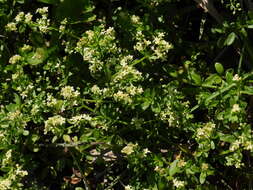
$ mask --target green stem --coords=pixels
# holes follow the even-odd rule
[[[241,68],[244,54],[245,48],[245,44],[242,49],[242,50],[239,61],[238,70],[237,72],[240,77]]]

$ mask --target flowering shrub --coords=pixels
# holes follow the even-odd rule
[[[215,7],[212,1],[164,0],[107,1],[63,0],[0,0],[0,134],[1,160],[0,190],[35,189],[73,189],[77,190],[108,189],[142,190],[147,189],[244,189],[251,188],[251,173],[253,153],[252,122],[252,85],[253,75],[251,71],[253,58],[252,51],[251,36],[253,25],[252,6],[236,0],[225,1],[215,1]],[[223,11],[224,15],[217,12],[216,7]]]

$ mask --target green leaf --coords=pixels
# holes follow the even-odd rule
[[[207,85],[220,84],[222,82],[222,78],[216,74],[213,74],[211,75],[207,78],[205,80],[203,84],[203,85]]]
[[[142,109],[145,110],[150,106],[151,102],[147,100],[145,102],[141,104]]]
[[[25,0],[18,0],[15,2],[22,4],[24,4]]]
[[[228,83],[233,82],[233,71],[232,70],[228,70],[227,72],[226,70],[226,77],[225,75],[226,79],[226,80]]]
[[[47,59],[48,55],[47,51],[45,50],[47,49],[41,48],[37,48],[35,52],[32,52],[28,54],[27,58],[27,62],[32,65],[37,65],[42,63]]]
[[[190,74],[191,79],[193,80],[195,84],[200,85],[202,81],[201,78],[201,76],[197,73],[194,71],[193,70]]]
[[[21,100],[19,96],[15,93],[14,95],[15,99],[14,100],[16,104],[20,106],[21,104]]]
[[[174,160],[171,165],[169,169],[169,175],[172,176],[180,171],[180,168],[177,167],[178,160]]]
[[[244,94],[253,95],[253,87],[249,86],[245,86],[243,92]]]
[[[231,33],[230,33],[224,43],[224,45],[227,45],[228,46],[232,45],[236,37],[237,37],[235,33],[233,32]]]
[[[81,187],[76,187],[75,190],[85,190]]]
[[[207,177],[206,172],[201,172],[199,179],[201,184],[203,184],[205,182],[206,178]]]
[[[236,139],[236,137],[232,135],[228,134],[224,134],[220,133],[218,135],[221,141],[227,142],[230,143],[234,142]]]
[[[14,104],[10,104],[6,106],[6,108],[9,112],[13,112],[17,110],[18,109],[18,105]]]
[[[58,3],[58,0],[38,0],[36,1],[48,4],[54,4]]]
[[[24,130],[23,133],[24,136],[28,136],[29,135],[29,131],[28,130]]]
[[[215,68],[217,72],[217,73],[222,74],[224,71],[223,65],[222,64],[217,62],[216,64],[215,62]]]

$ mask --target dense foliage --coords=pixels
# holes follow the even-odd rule
[[[252,121],[253,98],[252,75],[253,51],[252,37],[253,19],[253,7],[250,1],[240,0],[112,0],[0,0],[0,159],[1,163],[0,190],[73,189],[77,190],[108,189],[142,190],[193,189],[252,189],[253,173],[252,169],[253,155]]]

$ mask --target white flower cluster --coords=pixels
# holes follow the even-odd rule
[[[143,156],[146,157],[147,155],[148,154],[152,152],[147,148],[146,148],[144,149],[143,150]]]
[[[53,107],[57,105],[58,101],[57,99],[53,97],[53,95],[48,93],[47,96],[46,105],[49,107]]]
[[[234,153],[227,156],[226,157],[226,165],[229,166],[235,166],[236,168],[240,168],[245,165],[244,164],[243,162],[242,164],[242,154],[239,152],[234,152]]]
[[[38,12],[41,16],[41,18],[37,18],[36,21],[37,26],[38,24],[38,29],[43,33],[47,33],[49,29],[50,21],[50,19],[48,19],[48,7],[44,7],[42,8],[38,8],[36,11],[37,14]]]
[[[5,155],[2,159],[2,166],[6,166],[7,164],[11,163],[12,159],[12,149],[8,150],[5,154]]]
[[[9,120],[13,121],[14,120],[22,116],[22,113],[18,110],[17,110],[13,112],[9,112],[7,116]]]
[[[15,18],[16,23],[25,22],[27,24],[31,23],[33,15],[30,13],[25,14],[24,12],[19,12],[19,13]]]
[[[22,179],[24,176],[28,175],[28,173],[27,171],[22,169],[22,167],[17,164],[16,163],[15,169],[9,173],[7,178],[0,178],[0,189],[2,190],[19,189],[23,189],[23,184],[19,182],[18,181]],[[12,186],[15,185],[15,188]]]
[[[127,185],[123,188],[126,190],[133,190],[133,187],[129,185]]]
[[[215,124],[210,122],[208,123],[207,123],[203,126],[205,127],[199,128],[198,127],[197,132],[196,137],[199,139],[203,139],[208,138],[210,137],[212,133],[215,128]]]
[[[185,186],[185,182],[183,181],[181,181],[176,178],[174,178],[173,181],[173,185],[177,188],[181,188]]]
[[[7,31],[16,31],[17,29],[16,23],[12,22],[8,23],[5,27]]]
[[[77,90],[73,90],[75,89],[71,86],[66,86],[62,88],[61,91],[61,95],[66,99],[70,99],[77,98],[80,94]]]
[[[123,101],[125,103],[132,103],[132,100],[129,94],[127,93],[122,92],[124,91],[119,90],[118,92],[113,94],[114,99],[117,101]]]
[[[25,85],[24,90],[23,88],[20,94],[20,95],[23,99],[27,97],[28,96],[30,91],[34,89],[34,88],[33,84],[30,84],[26,86]]]
[[[171,44],[168,42],[164,40],[165,34],[163,32],[159,32],[153,39],[153,41],[154,45],[152,46],[151,47],[151,48],[153,51],[154,52],[153,59],[159,59],[163,60],[163,61],[167,59],[167,54],[169,50],[173,48],[172,44]]]
[[[25,43],[21,49],[22,52],[29,51],[32,49],[32,46],[26,44]]]
[[[25,14],[24,12],[19,12],[16,16],[14,20],[15,20],[15,22],[11,22],[6,25],[6,29],[9,31],[16,31],[17,29],[17,24],[21,23],[22,22],[26,24],[30,24],[32,23],[32,19],[33,15],[30,13]]]
[[[242,147],[245,151],[246,150],[253,152],[253,141],[251,133],[251,131],[244,133],[239,136],[238,139],[233,142],[231,142],[229,149],[229,150],[233,152],[238,150],[238,149]]]
[[[153,52],[151,58],[153,60],[162,59],[160,60],[165,61],[167,58],[167,54],[173,47],[173,45],[165,40],[164,39],[165,35],[163,32],[159,32],[154,36],[153,37],[152,41],[146,39],[145,35],[141,32],[143,31],[138,31],[136,34],[136,38],[137,42],[134,47],[134,49],[142,53],[143,52],[151,50]]]
[[[86,114],[82,114],[80,115],[74,116],[70,119],[70,123],[73,124],[77,125],[78,124],[83,121],[88,121],[88,122],[92,120],[92,117]]]
[[[174,122],[178,120],[175,119],[174,113],[171,108],[171,107],[170,103],[167,103],[166,106],[166,108],[161,111],[160,114],[160,118],[163,122],[164,121],[168,122],[170,126],[174,126],[172,125],[176,123]]]
[[[36,30],[37,29],[43,33],[47,33],[49,29],[50,21],[50,19],[48,19],[48,7],[44,7],[42,8],[38,8],[36,11],[36,13],[40,14],[41,17],[36,19],[36,21],[34,22],[32,21],[33,17],[34,16],[30,13],[29,12],[25,14],[24,12],[19,12],[16,16],[14,20],[14,22],[11,22],[6,25],[6,29],[9,31],[16,31],[17,29],[17,25],[20,24],[26,24],[30,26],[31,28]]]
[[[239,112],[240,110],[240,106],[238,104],[234,104],[231,111],[231,112],[235,113],[233,112]]]
[[[55,127],[64,125],[66,121],[67,120],[63,117],[59,115],[58,115],[48,118],[47,122],[46,120],[45,123],[44,134],[46,134],[50,131],[55,134],[56,133],[56,129]]]
[[[64,32],[66,28],[66,25],[68,21],[67,22],[67,18],[63,19],[65,20],[62,20],[60,24],[61,24],[59,28],[60,33],[61,32]]]
[[[135,15],[132,15],[131,18],[131,22],[134,24],[140,24],[140,17]]]
[[[126,145],[121,151],[123,153],[129,155],[133,153],[135,148],[139,145],[136,144],[130,143]]]
[[[17,55],[14,55],[9,59],[9,63],[14,64],[18,63],[21,59],[22,61],[22,57],[21,56],[16,54]]]
[[[142,79],[142,73],[140,72],[132,66],[128,65],[126,65],[122,67],[115,75],[112,82],[115,83],[117,83],[126,79],[130,76],[131,76],[131,80],[133,80],[137,81]]]
[[[81,38],[78,42],[75,49],[77,53],[78,52],[83,56],[83,60],[89,62],[90,64],[89,68],[92,73],[95,73],[101,71],[105,62],[104,57],[105,54],[115,54],[121,50],[116,46],[115,39],[115,33],[114,28],[110,27],[106,30],[104,25],[101,25],[99,30],[94,31],[90,30],[85,32],[84,37]]]

